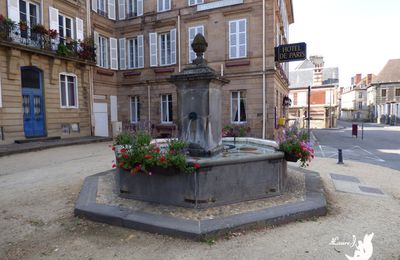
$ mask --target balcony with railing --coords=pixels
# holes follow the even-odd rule
[[[60,38],[56,30],[46,29],[43,25],[37,24],[30,27],[24,22],[17,24],[9,19],[0,15],[0,45],[38,53],[75,61],[92,64],[96,61],[96,57],[94,43],[93,39],[89,38],[79,42],[69,38],[62,39],[60,43]]]

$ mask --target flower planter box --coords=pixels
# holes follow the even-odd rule
[[[300,159],[295,155],[290,153],[285,153],[285,156],[284,157],[286,161],[295,162],[296,162]]]
[[[163,204],[194,208],[205,208],[256,199],[280,195],[286,182],[286,163],[283,159],[283,153],[277,153],[275,154],[242,158],[231,158],[227,159],[223,158],[215,162],[200,162],[201,167],[196,173],[184,173],[178,172],[172,169],[164,169],[152,170],[152,175],[142,172],[135,174],[130,174],[128,171],[117,168],[117,187],[120,192],[120,197],[134,199]]]

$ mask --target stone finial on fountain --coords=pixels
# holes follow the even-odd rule
[[[203,57],[203,54],[206,50],[208,46],[208,44],[205,39],[203,35],[200,33],[198,33],[195,37],[191,45],[191,46],[193,50],[196,54],[197,58],[193,60],[193,64],[198,65],[206,65],[206,61]]]

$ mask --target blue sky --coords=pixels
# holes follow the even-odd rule
[[[378,74],[389,59],[400,58],[400,0],[293,0],[294,16],[295,23],[290,26],[289,43],[302,42],[307,42],[307,56],[316,54],[324,56],[325,66],[339,66],[340,86],[349,86],[351,77],[358,73],[365,75],[369,73]],[[290,63],[291,70],[299,63]]]

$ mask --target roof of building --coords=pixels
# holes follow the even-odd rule
[[[296,67],[294,71],[289,72],[290,88],[299,88],[306,87],[309,85],[313,85],[313,73],[314,65],[310,60],[306,59]],[[325,85],[334,84],[339,82],[339,71],[338,67],[323,67],[323,80],[322,84]]]
[[[386,64],[380,72],[374,81],[375,82],[400,82],[400,59],[390,59]]]

